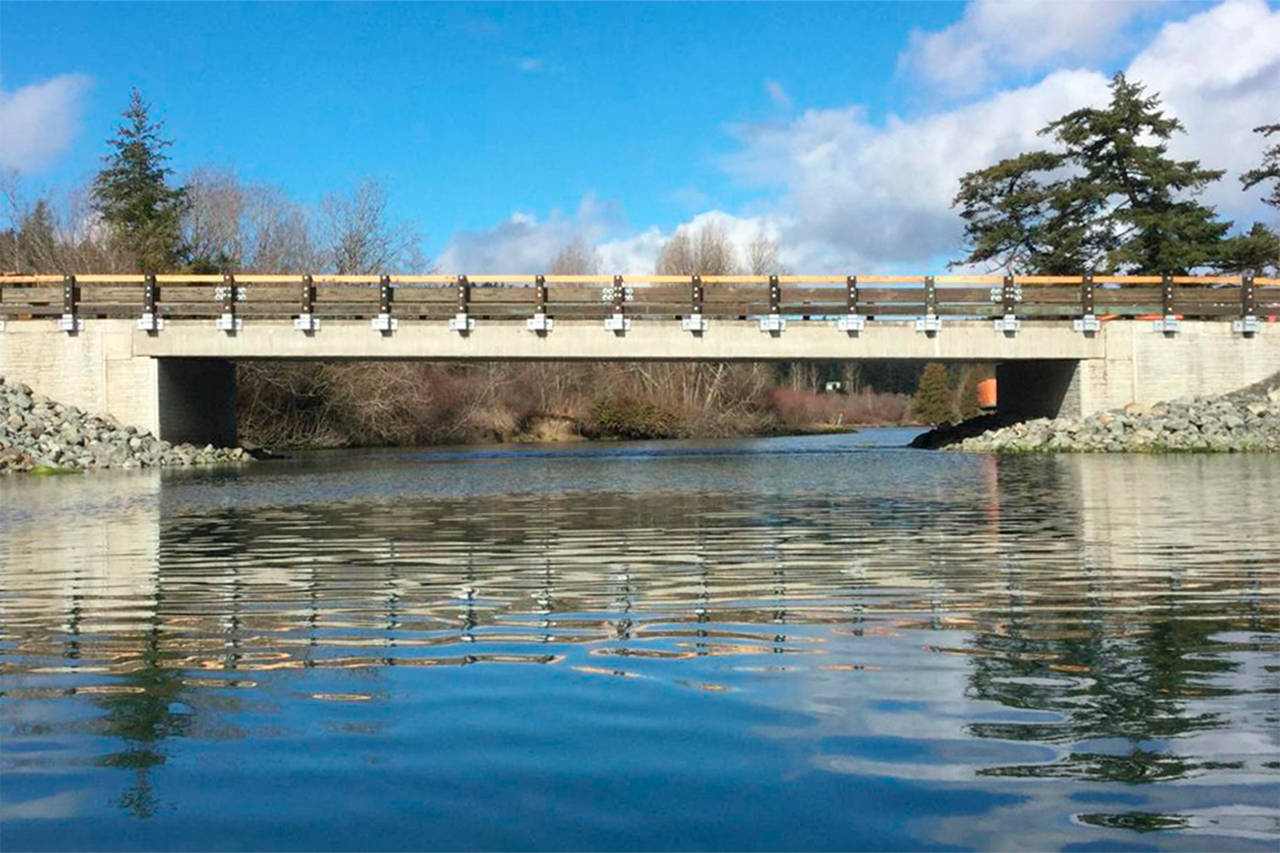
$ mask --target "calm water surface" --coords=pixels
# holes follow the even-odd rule
[[[859,435],[705,443],[333,454],[236,470],[0,479],[0,847],[14,849],[344,848],[801,849],[806,848],[1277,849],[1280,828],[1280,457],[1076,457],[1008,459],[896,449],[910,434],[872,430]]]

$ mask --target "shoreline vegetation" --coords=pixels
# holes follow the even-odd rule
[[[857,366],[793,364],[574,364],[552,363],[458,365],[375,363],[316,364],[246,363],[238,367],[240,436],[250,445],[285,449],[511,443],[688,438],[721,438],[844,432],[864,427],[915,424],[913,396],[905,391],[880,392],[864,384],[852,393],[815,391],[834,370],[845,388],[860,386]],[[909,389],[913,370],[887,372],[881,379]]]

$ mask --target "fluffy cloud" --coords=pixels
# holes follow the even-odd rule
[[[10,91],[0,86],[0,167],[26,172],[36,171],[46,166],[69,145],[78,128],[83,98],[90,84],[89,77],[74,74],[57,76],[41,83],[33,84]]]
[[[782,204],[791,223],[784,245],[800,239],[829,246],[831,259],[880,263],[924,261],[954,249],[959,231],[958,218],[950,206],[960,174],[1045,142],[1035,134],[1050,117],[1105,97],[1106,77],[1094,72],[1063,71],[1052,74],[1034,86],[1000,93],[984,101],[910,121],[892,117],[882,126],[871,124],[859,107],[807,111],[789,123],[737,127],[744,148],[725,162],[730,171],[749,182],[783,189]]]
[[[761,123],[730,128],[741,148],[722,162],[725,169],[742,182],[766,190],[770,200],[763,213],[743,217],[715,209],[690,218],[687,226],[715,220],[742,247],[761,229],[780,242],[782,262],[794,270],[832,273],[917,268],[959,255],[963,225],[951,205],[961,174],[1049,142],[1036,132],[1050,120],[1080,106],[1106,104],[1108,75],[1096,70],[1060,68],[1030,85],[998,91],[963,105],[916,117],[871,121],[859,106],[811,110]],[[1182,120],[1189,132],[1171,141],[1172,155],[1200,159],[1208,167],[1228,169],[1227,175],[1207,193],[1205,199],[1242,224],[1265,215],[1254,194],[1240,192],[1237,175],[1260,161],[1265,142],[1251,128],[1280,120],[1280,12],[1261,0],[1231,0],[1163,26],[1129,63],[1127,74],[1162,96],[1167,109]],[[589,198],[575,217],[544,220],[516,216],[489,232],[460,235],[445,257],[481,258],[485,265],[544,267],[560,246],[579,234],[597,243],[608,270],[649,271],[669,233],[656,228],[616,237],[613,226],[591,211],[601,207]],[[1025,57],[1061,55],[1067,42],[1046,37],[1036,54],[1028,48]],[[978,2],[964,20],[988,20],[987,2]]]
[[[1267,215],[1257,200],[1258,193],[1242,193],[1236,176],[1260,163],[1265,142],[1251,130],[1256,126],[1280,121],[1280,9],[1271,9],[1261,0],[1232,0],[1182,21],[1167,24],[1128,67],[1130,77],[1147,85],[1150,91],[1159,93],[1170,111],[1182,121],[1188,132],[1173,139],[1169,151],[1177,157],[1201,159],[1207,167],[1227,169],[1227,175],[1205,193],[1205,201],[1216,204],[1224,214],[1242,219]]]
[[[617,221],[616,209],[611,205],[599,202],[594,196],[586,196],[574,214],[566,216],[554,210],[545,221],[525,212],[514,212],[508,219],[489,229],[457,232],[439,259],[440,268],[448,272],[478,271],[508,273],[546,269],[559,250],[578,239],[591,244],[600,242],[606,233]]]
[[[977,0],[968,5],[960,21],[938,32],[912,31],[906,50],[899,56],[899,69],[913,74],[941,90],[955,94],[969,94],[980,90],[1004,71],[1024,72],[1044,69],[1052,63],[1094,57],[1129,20],[1150,4],[1112,0],[1089,0],[1029,2],[1009,2],[1005,0]]]

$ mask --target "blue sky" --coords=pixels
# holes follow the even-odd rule
[[[1262,0],[1226,3],[1077,4],[1066,14],[1050,5],[977,3],[743,4],[189,4],[0,2],[0,118],[18,116],[0,136],[0,164],[19,167],[25,186],[36,190],[82,183],[97,168],[106,136],[136,85],[166,123],[178,172],[203,164],[234,167],[244,179],[274,183],[308,203],[371,174],[388,183],[396,215],[416,222],[431,254],[457,263],[503,256],[531,263],[552,244],[579,233],[604,246],[610,260],[639,262],[679,224],[722,216],[733,234],[764,231],[783,242],[792,264],[918,265],[945,256],[957,233],[944,201],[954,192],[954,168],[1034,143],[1034,125],[1096,95],[1107,74],[1144,60],[1170,67],[1169,26],[1200,27],[1183,41],[1221,38],[1238,49],[1233,33],[1274,34],[1280,11]],[[1269,120],[1255,90],[1280,80],[1279,38],[1226,82],[1155,72],[1160,89],[1170,89],[1186,122],[1216,123],[1203,104],[1224,84],[1247,90],[1231,104],[1233,121]],[[999,137],[976,151],[961,124],[981,120],[966,132]],[[930,195],[929,202],[893,204],[893,195]],[[924,193],[910,182],[912,170],[939,190]],[[1230,168],[1254,149],[1225,157]],[[1254,213],[1233,200],[1229,214]],[[17,126],[36,131],[14,139]]]

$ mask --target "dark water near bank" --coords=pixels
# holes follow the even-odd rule
[[[0,479],[0,848],[583,849],[1027,848],[1064,850],[1277,849],[1280,821],[1280,457],[990,457],[898,449],[911,432],[874,431],[852,436],[542,449],[334,454],[231,471]]]

